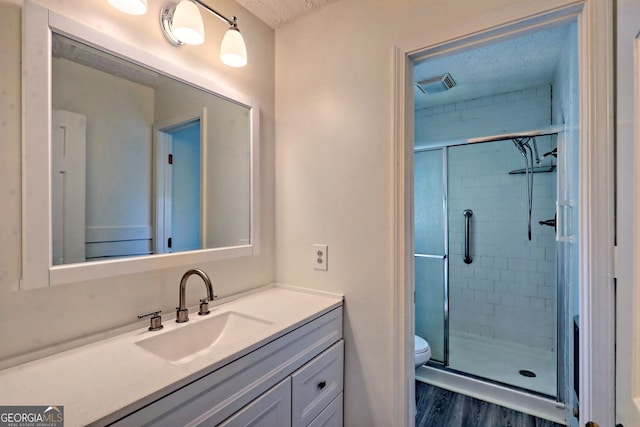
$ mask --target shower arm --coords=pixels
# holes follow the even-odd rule
[[[527,157],[526,151],[524,147],[524,145],[521,139],[517,138],[513,138],[512,141],[522,156],[526,159]]]

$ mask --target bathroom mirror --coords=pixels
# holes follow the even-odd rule
[[[112,38],[26,0],[23,26],[24,140],[23,274],[21,289],[26,289],[252,254],[257,251],[257,159],[258,109],[253,100],[226,87]]]

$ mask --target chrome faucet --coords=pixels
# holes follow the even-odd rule
[[[205,284],[207,291],[207,299],[200,299],[200,308],[199,315],[205,315],[210,313],[208,306],[208,302],[213,300],[217,297],[213,291],[212,283],[209,277],[203,270],[197,268],[193,268],[184,273],[180,282],[179,293],[179,306],[176,310],[176,323],[183,323],[188,321],[188,310],[186,307],[185,297],[186,285],[188,279],[191,275],[195,274],[202,278]]]

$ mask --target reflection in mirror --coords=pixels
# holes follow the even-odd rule
[[[243,246],[251,243],[251,127],[249,107],[181,82],[58,34],[52,33],[52,107],[51,174],[52,263],[56,265],[190,250]]]

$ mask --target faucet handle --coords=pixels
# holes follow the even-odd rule
[[[138,319],[141,319],[146,317],[150,317],[150,325],[148,329],[150,331],[154,331],[161,330],[163,327],[162,323],[162,319],[159,313],[161,313],[161,310],[157,310],[159,311],[156,311],[144,314],[138,315]]]
[[[206,298],[204,298],[200,300],[200,308],[198,314],[199,315],[206,315],[210,314],[210,311],[208,305],[208,299]]]

